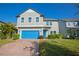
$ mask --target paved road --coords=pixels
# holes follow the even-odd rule
[[[28,56],[37,55],[38,54],[39,46],[37,41],[27,40],[17,40],[17,41],[10,43],[4,45],[0,47],[0,56]]]

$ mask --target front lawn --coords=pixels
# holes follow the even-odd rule
[[[14,42],[14,40],[10,39],[12,40],[8,39],[9,40],[5,39],[4,40],[0,40],[0,46],[11,42]]]
[[[39,44],[39,51],[40,49],[39,53],[40,51],[40,56],[74,56],[77,55],[75,56],[79,55],[79,40],[75,40],[61,39],[62,40],[58,39],[50,39],[50,40],[42,42]]]

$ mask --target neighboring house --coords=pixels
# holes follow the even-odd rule
[[[72,28],[79,29],[79,19],[77,19],[75,20],[74,18],[72,22],[72,19],[71,20],[69,19],[66,20],[65,18],[64,20],[62,19],[63,20],[57,19],[43,18],[45,17],[41,14],[32,9],[28,9],[28,10],[24,12],[17,16],[17,24],[18,34],[20,35],[20,39],[37,39],[41,36],[43,36],[45,39],[48,35],[53,34],[59,34],[60,33],[64,35],[65,37],[67,35],[66,32],[68,28]],[[74,23],[76,24],[71,24],[73,22],[76,22]],[[70,23],[70,26],[69,24]]]
[[[67,30],[71,29],[77,31],[73,34],[76,34],[74,36],[78,38],[79,38],[79,19],[75,19],[77,18],[73,19],[64,19],[66,26],[66,33],[65,33],[67,37]]]

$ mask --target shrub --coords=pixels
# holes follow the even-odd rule
[[[13,36],[13,40],[15,40],[19,39],[19,34],[14,34]]]
[[[74,39],[78,38],[76,35],[77,31],[73,29],[68,29],[67,31],[67,35],[69,35],[68,39],[69,38],[70,39]]]
[[[63,39],[64,37],[64,35],[62,34],[57,34],[57,35],[59,39]]]
[[[48,35],[48,39],[61,39],[65,37],[61,34],[51,34],[53,35]]]

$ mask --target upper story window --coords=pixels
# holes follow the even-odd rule
[[[73,25],[76,26],[76,22],[73,22]]]
[[[47,20],[46,25],[49,25],[49,22]]]
[[[22,16],[21,21],[22,24],[24,22],[24,18]]]
[[[32,18],[30,17],[29,16],[28,21],[31,22]]]
[[[77,26],[77,22],[73,22],[73,25],[76,26]]]
[[[52,22],[47,21],[46,24],[48,25],[52,25]]]
[[[50,22],[50,25],[52,25],[52,22]]]
[[[78,27],[79,26],[79,22],[77,22]]]
[[[70,26],[70,22],[68,22],[68,26]]]
[[[39,22],[39,17],[36,17],[36,22]]]

